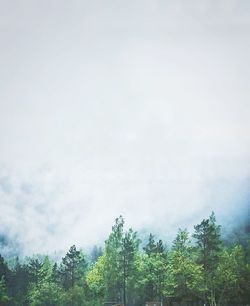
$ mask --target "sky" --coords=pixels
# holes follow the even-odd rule
[[[250,184],[250,39],[250,2],[246,0],[182,0],[86,1],[44,0],[0,1],[0,234],[17,243],[25,254],[63,250],[74,244],[86,247],[103,241],[109,233],[116,217],[123,215],[127,224],[139,231],[146,230],[161,233],[163,239],[176,232],[179,227],[191,228],[214,210],[219,221],[229,226],[249,216]]]

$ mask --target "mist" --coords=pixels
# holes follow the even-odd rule
[[[116,217],[123,214],[127,225],[136,229],[154,231],[164,237],[172,237],[179,227],[190,228],[214,211],[219,222],[231,226],[249,220],[250,150],[250,105],[249,101],[250,53],[250,2],[245,0],[189,1],[99,1],[0,1],[0,150],[0,234],[17,243],[25,254],[63,250],[75,243],[84,247],[100,243],[106,238]]]

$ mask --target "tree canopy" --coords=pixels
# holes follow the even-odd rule
[[[176,236],[171,245],[166,247],[162,239],[156,239],[154,234],[150,233],[146,241],[141,241],[134,229],[125,229],[125,222],[122,216],[116,219],[111,231],[103,246],[94,246],[88,255],[73,244],[59,262],[54,261],[51,256],[34,256],[30,258],[3,258],[0,254],[0,306],[100,306],[106,304],[121,304],[125,306],[144,306],[146,302],[160,302],[164,306],[176,303],[183,305],[247,305],[250,300],[249,290],[250,286],[250,245],[249,240],[244,239],[244,243],[225,243],[221,237],[222,227],[216,223],[215,213],[212,213],[207,219],[203,219],[200,223],[194,226],[194,232],[190,233],[185,229],[179,229]]]

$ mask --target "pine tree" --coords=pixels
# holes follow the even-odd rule
[[[122,247],[120,255],[121,257],[120,267],[121,267],[123,283],[123,302],[125,306],[127,305],[127,300],[131,300],[131,295],[128,291],[134,292],[133,291],[133,280],[134,282],[133,275],[135,274],[136,268],[135,261],[138,250],[138,247],[140,242],[138,238],[137,239],[137,234],[135,231],[134,233],[132,229],[129,229],[128,231],[124,233],[124,236],[122,240]]]
[[[173,245],[172,249],[175,251],[177,251],[184,255],[189,255],[191,250],[191,240],[190,240],[188,231],[185,228],[184,230],[180,229],[179,229],[176,237],[174,241],[173,240]]]
[[[191,242],[188,231],[179,229],[179,230],[173,244],[171,251],[169,255],[169,262],[167,270],[166,287],[166,291],[167,295],[172,296],[176,300],[181,303],[194,302],[204,291],[204,286],[203,267],[195,262],[192,252]]]
[[[204,272],[205,283],[208,291],[204,294],[204,302],[208,301],[211,305],[215,305],[215,287],[214,276],[216,269],[218,265],[222,242],[220,238],[220,226],[216,224],[216,219],[213,211],[208,219],[203,219],[202,222],[194,227],[195,231],[193,236],[196,240],[198,255],[198,263],[202,265]]]
[[[33,258],[29,260],[28,265],[28,269],[30,277],[31,282],[37,284],[39,279],[39,272],[42,266],[42,262],[36,258]]]
[[[150,233],[147,244],[143,249],[145,252],[145,257],[143,257],[143,261],[142,267],[143,265],[144,283],[145,299],[148,301],[161,300],[163,295],[164,279],[166,268],[167,260],[165,249],[162,240],[155,241],[154,235]]]
[[[18,257],[16,257],[15,262],[14,268],[11,272],[10,276],[10,280],[8,286],[9,291],[14,300],[20,304],[18,305],[25,305],[26,301],[26,295],[28,290],[30,279],[29,269],[27,265],[25,264],[21,264]]]
[[[106,285],[105,296],[108,301],[122,301],[122,280],[120,266],[120,260],[121,262],[120,256],[122,249],[122,240],[124,232],[124,220],[121,216],[115,220],[115,224],[112,228],[112,231],[108,238],[105,242],[105,249],[104,253],[106,257],[105,266],[105,277],[104,275]]]
[[[146,245],[143,249],[148,256],[151,256],[152,254],[157,252],[157,245],[155,241],[154,236],[152,233],[150,233],[147,244]]]
[[[137,237],[137,233],[132,231],[132,229],[126,232],[124,230],[124,220],[121,215],[120,217],[116,219],[115,224],[112,228],[112,231],[105,243],[105,251],[104,253],[106,257],[105,266],[105,277],[107,285],[106,290],[106,297],[108,300],[119,301],[123,301],[123,304],[126,306],[128,298],[131,298],[129,293],[133,291],[133,277],[135,269],[135,260],[138,248],[140,242]]]
[[[73,288],[84,276],[84,275],[86,268],[86,261],[84,256],[82,252],[77,250],[75,245],[72,245],[64,258],[62,258],[62,262],[60,268],[60,273],[63,285],[65,289]]]

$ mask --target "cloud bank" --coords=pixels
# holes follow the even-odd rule
[[[137,229],[152,228],[166,235],[181,226],[191,226],[214,210],[220,220],[236,221],[249,213],[250,143],[249,63],[250,5],[248,1],[164,1],[96,1],[7,1],[0,1],[0,34],[2,45],[0,52],[0,109],[0,232],[21,244],[25,253],[42,252],[65,248],[74,243],[84,246],[99,242],[109,233],[114,218],[121,214],[126,218],[127,223]]]

